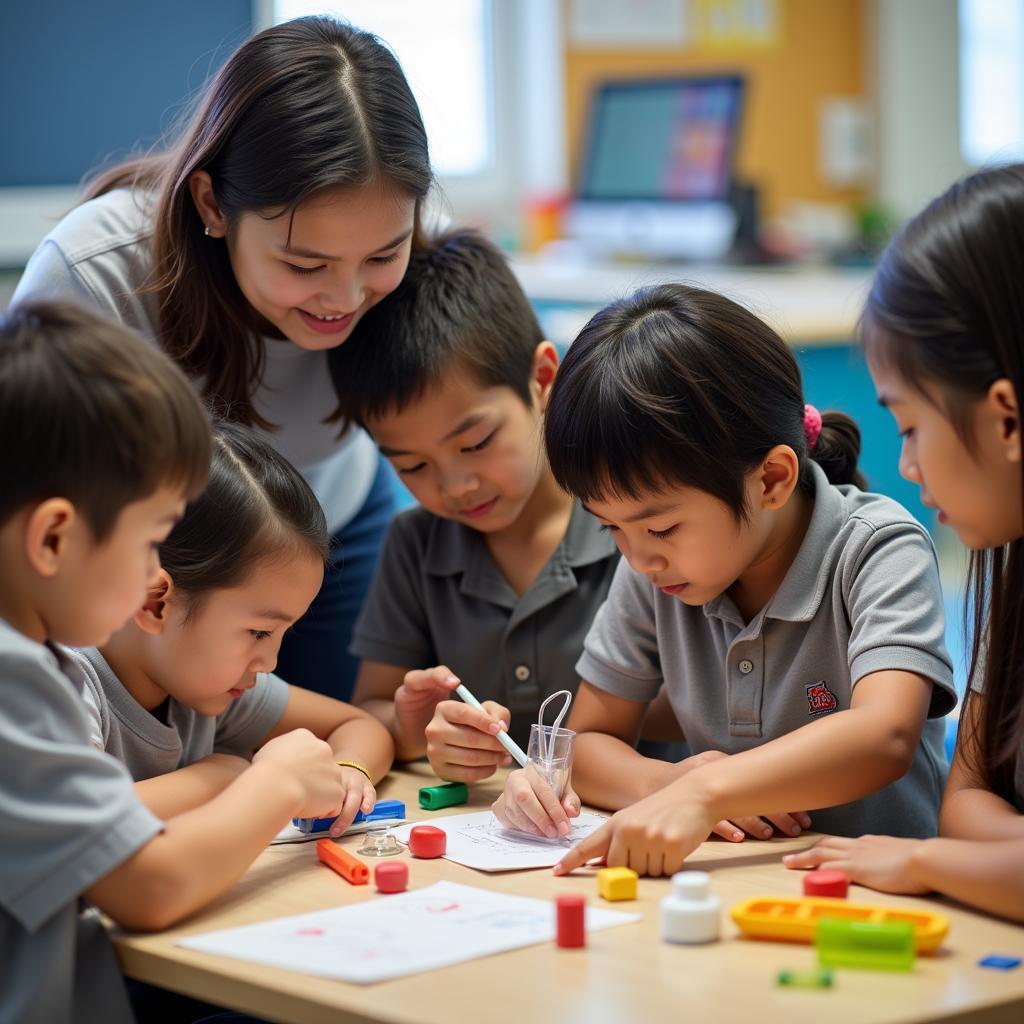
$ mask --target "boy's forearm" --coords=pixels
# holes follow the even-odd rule
[[[168,820],[164,831],[152,839],[128,862],[111,873],[117,876],[110,887],[103,878],[87,895],[121,926],[138,930],[158,930],[166,928],[197,910],[236,882],[301,805],[302,788],[295,779],[276,770],[272,765],[254,764],[216,798],[204,805]]]
[[[365,766],[371,773],[372,780],[375,784],[388,772],[394,759],[395,747],[391,734],[384,724],[370,713],[352,719],[337,727],[327,739],[338,760],[350,760]]]
[[[1024,921],[1024,872],[1020,869],[1024,863],[1024,839],[997,842],[960,840],[939,838],[923,841],[918,845],[912,857],[910,870],[914,880],[931,889],[986,911],[1017,921]]]
[[[698,768],[671,785],[681,787],[681,792],[698,793],[714,821],[840,805],[863,797],[903,777],[913,759],[915,746],[909,737],[869,709],[849,709],[829,716],[755,748]]]
[[[624,741],[603,733],[585,732],[578,736],[575,745],[571,784],[584,803],[610,810],[617,810],[630,805],[661,788],[668,782],[673,765],[645,757]]]
[[[201,760],[173,772],[135,783],[136,796],[158,817],[166,820],[201,806],[218,795],[238,778],[250,766],[250,762],[243,758],[226,754],[213,754]]]
[[[951,792],[948,788],[942,804],[939,827],[940,836],[953,839],[1002,841],[1007,840],[1024,840],[1024,817],[1009,803],[990,791],[982,788],[964,787]]]

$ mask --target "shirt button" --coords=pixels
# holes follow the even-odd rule
[[[515,667],[514,672],[515,677],[518,681],[523,682],[527,681],[531,675],[531,670],[526,664],[521,664]]]
[[[738,663],[738,667],[741,673],[748,674],[753,671],[754,666],[752,661],[748,659],[743,659]]]

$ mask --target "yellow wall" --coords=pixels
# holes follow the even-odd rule
[[[606,50],[575,49],[569,37],[565,57],[568,148],[571,170],[575,182],[592,87],[601,80],[635,77],[644,78],[695,73],[743,73],[747,82],[737,161],[738,175],[761,188],[761,212],[767,214],[779,213],[793,199],[852,203],[864,197],[861,191],[834,188],[819,173],[819,103],[828,96],[863,97],[866,91],[865,47],[866,43],[865,0],[777,0],[778,30],[776,43],[760,47],[734,45],[702,49],[696,41],[670,49]]]

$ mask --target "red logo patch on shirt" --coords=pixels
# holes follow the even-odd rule
[[[828,688],[824,679],[806,686],[807,700],[810,714],[815,715],[836,710],[838,703],[836,697]]]

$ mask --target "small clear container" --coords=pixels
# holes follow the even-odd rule
[[[402,853],[402,848],[388,826],[369,828],[365,834],[361,847],[356,851],[360,855],[366,857],[389,857]]]
[[[572,730],[533,723],[531,727],[527,754],[528,758],[528,767],[538,771],[546,780],[560,800],[565,793],[571,774],[574,744],[576,733]],[[543,727],[543,750],[541,742],[541,731]]]

